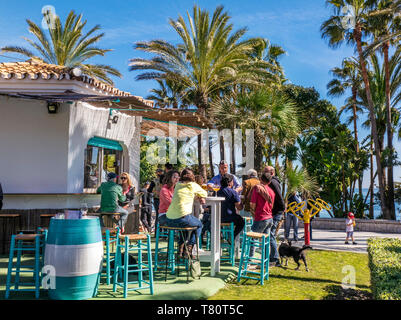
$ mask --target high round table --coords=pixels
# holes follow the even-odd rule
[[[202,254],[199,255],[200,260],[210,262],[211,266],[211,276],[215,276],[216,273],[220,272],[220,261],[221,245],[220,241],[221,227],[221,202],[226,199],[223,197],[216,197],[212,196],[210,197],[206,197],[206,205],[211,206],[211,237],[210,241],[211,245],[211,251],[206,251]]]

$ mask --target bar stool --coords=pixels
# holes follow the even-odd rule
[[[44,243],[43,239],[45,235],[43,234],[22,234],[12,235],[9,258],[7,278],[6,281],[6,288],[5,299],[8,299],[11,291],[35,291],[35,299],[39,298],[40,286],[40,274],[44,259]],[[33,250],[35,257],[34,265],[21,265],[21,257],[24,252],[32,252]],[[32,283],[20,283],[20,273],[31,273],[32,271],[34,282]],[[17,251],[17,263],[14,269],[14,252]],[[19,286],[34,286],[34,289],[20,289]],[[11,278],[14,271],[15,275],[14,283],[11,285]],[[13,284],[14,289],[10,289]],[[20,270],[25,269],[27,270]]]
[[[178,233],[184,241],[184,252],[187,258],[191,254],[188,250],[186,243],[189,239],[190,235],[192,231],[196,231],[198,229],[195,227],[176,227],[162,226],[162,228],[169,230],[168,240],[167,257],[165,264],[165,281],[167,281],[167,273],[168,265],[171,264],[172,268],[171,274],[174,274],[175,268],[177,265],[177,276],[179,276],[179,267],[183,265],[185,266],[187,273],[187,284],[189,281],[189,274],[190,272],[188,264],[188,259],[184,257],[185,263],[181,265],[179,255],[178,242],[175,249],[175,232],[179,232]],[[184,236],[184,232],[189,232],[186,240]],[[198,242],[198,238],[195,232],[196,240],[196,245]],[[177,256],[176,263],[174,258],[175,252]]]
[[[221,244],[222,253],[221,257],[221,261],[229,261],[233,267],[235,264],[235,254],[234,223],[232,222],[230,223],[221,223],[221,227],[222,235],[223,240]],[[226,252],[226,254],[223,253]]]
[[[114,247],[114,244],[116,244],[120,233],[120,229],[118,228],[109,228],[105,227],[103,228],[102,229],[102,239],[105,243],[105,247],[106,253],[104,257],[104,261],[102,261],[106,263],[106,271],[102,270],[101,276],[102,278],[106,277],[107,285],[110,285],[113,275],[111,273],[111,262],[115,261],[115,252],[112,252],[111,245]]]
[[[245,220],[245,225],[243,230],[240,235],[240,241],[242,244],[243,240],[243,237],[245,232],[251,232],[251,228],[253,224],[253,218],[251,217],[243,216],[244,222]]]
[[[243,242],[243,249],[241,255],[240,263],[238,273],[237,281],[240,282],[241,278],[259,280],[262,286],[264,283],[264,279],[268,280],[269,276],[269,266],[270,244],[270,235],[262,233],[250,232],[246,232]],[[261,258],[250,257],[250,248],[252,244],[256,249],[257,247],[261,248]],[[249,265],[257,267],[261,271],[252,271],[247,269]]]
[[[150,294],[153,295],[153,276],[152,257],[150,235],[148,234],[130,234],[128,235],[119,235],[117,238],[117,248],[115,260],[115,264],[113,278],[113,292],[117,291],[117,285],[123,287],[124,298],[127,298],[128,291],[135,291],[145,289],[150,289]],[[129,252],[136,252],[138,256],[138,261],[134,264],[129,264]],[[130,273],[138,273],[138,281],[129,281],[128,277]],[[147,263],[144,262],[142,255],[145,250],[147,254]],[[119,283],[118,279],[120,275],[120,270],[123,274],[123,281]],[[144,280],[144,272],[148,272],[148,280]],[[131,284],[137,284],[138,286],[133,288],[128,286]],[[137,244],[131,244],[130,241],[135,241]],[[123,244],[119,243],[121,239],[124,243]],[[122,260],[122,255],[124,255],[124,260]],[[141,242],[146,239],[145,243]],[[125,253],[121,253],[123,249]]]
[[[155,272],[159,266],[159,261],[158,257],[159,253],[168,253],[168,249],[167,248],[168,246],[164,248],[160,248],[160,238],[166,238],[168,242],[168,240],[169,230],[165,228],[158,223],[156,227],[155,242],[155,247],[154,266],[154,267]]]

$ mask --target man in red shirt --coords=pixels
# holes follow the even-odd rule
[[[271,201],[267,201],[265,197],[264,197],[258,192],[256,188],[253,189],[250,204],[251,209],[251,213],[254,218],[254,222],[251,228],[251,231],[261,233],[270,234],[270,230],[273,224],[273,220],[272,211],[274,202],[275,194],[273,190],[268,186],[271,182],[272,177],[270,173],[264,172],[260,179],[261,183],[260,187],[265,189],[266,193],[270,196]],[[250,258],[254,255],[255,248],[251,245],[250,252]]]

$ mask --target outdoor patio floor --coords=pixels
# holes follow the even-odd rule
[[[169,271],[165,282],[165,269],[161,266],[154,274],[154,294],[150,296],[149,289],[145,289],[136,291],[129,291],[126,299],[131,300],[199,300],[206,299],[215,294],[225,286],[226,282],[236,277],[238,268],[231,265],[225,262],[221,263],[220,273],[213,277],[210,276],[210,263],[201,263],[202,274],[201,279],[194,279],[190,276],[187,284],[187,275],[185,267],[181,266],[179,272],[179,276],[171,275]],[[123,299],[123,287],[117,287],[117,292],[112,292],[113,284],[108,285],[105,283],[106,279],[102,278],[97,295],[93,300],[98,300]],[[8,255],[0,255],[0,300],[3,300],[5,296],[5,290],[8,262]],[[21,300],[34,299],[34,292],[11,292],[9,299],[16,299]],[[32,275],[30,273],[21,275],[21,282],[32,282]],[[33,257],[27,255],[23,257],[23,264],[33,264]],[[42,289],[40,292],[40,299],[48,299],[47,291]],[[155,245],[152,240],[152,247]],[[237,266],[239,261],[237,260]]]

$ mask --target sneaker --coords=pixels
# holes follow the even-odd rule
[[[358,243],[354,241],[352,244],[355,245]]]
[[[350,242],[346,241],[345,240],[345,244],[348,244]]]

